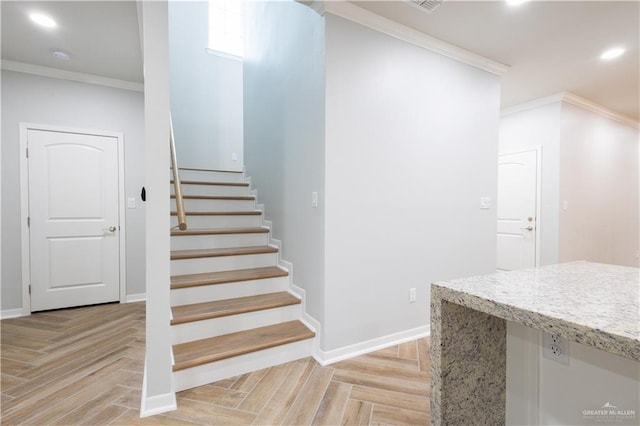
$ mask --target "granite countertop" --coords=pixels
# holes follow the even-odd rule
[[[436,297],[508,320],[548,332],[640,362],[640,269],[581,261],[515,271],[494,273],[432,284],[432,299]]]

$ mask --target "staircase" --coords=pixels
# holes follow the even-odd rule
[[[171,325],[174,362],[173,366],[174,388],[178,391],[309,356],[315,334],[299,321],[301,314],[301,300],[289,292],[289,273],[278,266],[278,248],[269,244],[269,228],[262,227],[262,211],[256,210],[255,197],[251,195],[243,173],[190,169],[179,169],[188,229],[178,230],[176,212],[172,212],[171,253]]]

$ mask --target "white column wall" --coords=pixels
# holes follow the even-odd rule
[[[145,143],[146,231],[146,271],[147,293],[146,316],[146,350],[145,367],[141,403],[141,417],[175,409],[176,403],[172,382],[172,374],[170,317],[170,197],[168,184],[170,159],[169,154],[169,95],[168,14],[166,1],[146,1],[142,3],[143,19],[143,37],[145,104]]]

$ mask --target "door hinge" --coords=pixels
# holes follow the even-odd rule
[[[30,217],[27,217],[27,226],[30,227]]]
[[[26,149],[26,158],[29,158],[29,154],[28,147]]]
[[[31,285],[29,285],[28,288],[29,295],[31,295]]]

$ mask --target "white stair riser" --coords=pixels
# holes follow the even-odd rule
[[[289,283],[289,276],[279,277],[246,281],[184,288],[171,290],[171,306],[176,306],[242,297],[278,292],[287,290]]]
[[[189,229],[216,228],[233,228],[258,227],[262,225],[262,219],[261,215],[215,215],[201,216],[187,215],[187,224]],[[177,226],[177,216],[171,215],[171,227]]]
[[[230,270],[247,269],[275,266],[277,261],[277,253],[266,253],[264,254],[229,256],[188,259],[172,260],[170,265],[171,271],[171,275],[181,275],[211,272],[218,272]]]
[[[183,196],[190,195],[199,195],[222,196],[249,196],[249,188],[245,186],[208,185],[182,184],[182,190]],[[175,189],[174,185],[170,185],[170,189],[172,196],[175,192]]]
[[[268,233],[251,233],[249,234],[235,234],[213,235],[174,236],[171,237],[171,250],[177,250],[216,248],[244,247],[257,246],[264,246],[268,244]]]
[[[184,199],[184,204],[186,212],[204,212],[211,211],[215,212],[240,211],[255,210],[255,200],[222,200],[200,199]],[[172,209],[175,203],[173,198],[171,202]]]
[[[222,335],[275,324],[300,319],[300,304],[228,316],[206,320],[190,322],[171,326],[172,334],[172,343],[176,344],[188,342]]]
[[[243,173],[236,173],[218,172],[210,171],[188,170],[180,170],[179,176],[181,181],[191,180],[195,181],[212,182],[245,182]]]
[[[300,341],[239,356],[174,372],[173,374],[175,391],[180,391],[203,385],[231,377],[308,357],[312,354],[313,344],[313,339]]]

